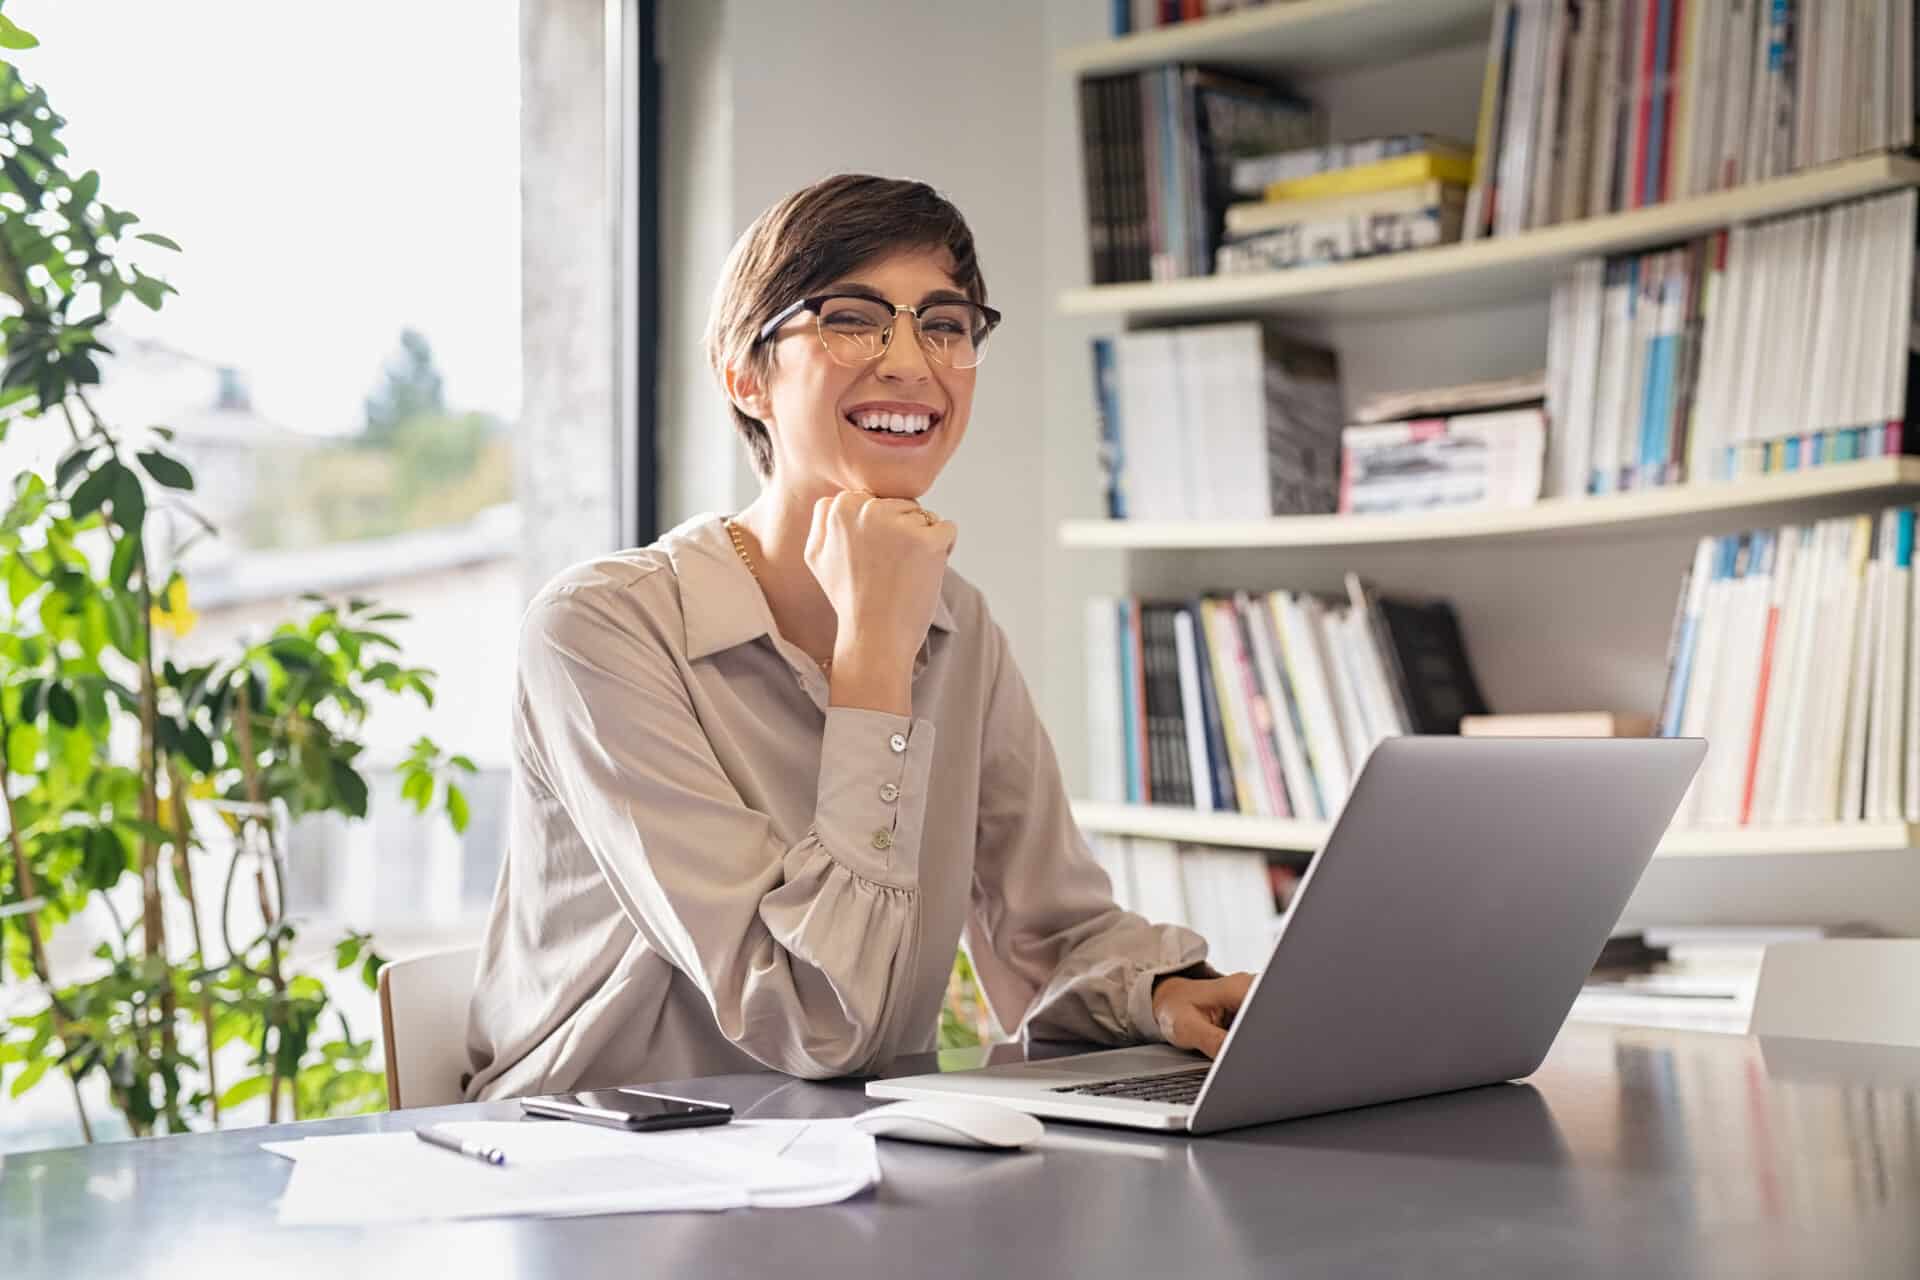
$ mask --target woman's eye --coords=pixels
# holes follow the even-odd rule
[[[871,317],[855,312],[831,313],[823,318],[823,322],[831,327],[843,329],[862,329],[875,327],[875,323]]]

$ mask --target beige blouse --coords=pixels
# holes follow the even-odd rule
[[[731,547],[719,516],[698,517],[651,544],[565,570],[530,603],[520,634],[509,845],[484,938],[468,1033],[472,1099],[665,1080],[770,1067],[807,1078],[861,1073],[897,1054],[932,1049],[952,962],[961,937],[999,1024],[1043,1035],[1111,1043],[1160,1038],[1151,1011],[1151,979],[1204,958],[1198,936],[1120,910],[1072,819],[1055,755],[1000,630],[979,592],[950,569],[913,674],[913,717],[828,706],[828,681],[804,653],[779,636],[759,586]]]

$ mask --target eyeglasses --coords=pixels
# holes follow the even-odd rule
[[[769,340],[791,318],[803,311],[814,313],[817,336],[831,358],[843,366],[860,367],[879,359],[888,348],[900,314],[911,316],[918,340],[929,359],[952,369],[970,369],[980,365],[988,338],[1003,317],[996,309],[966,300],[941,300],[918,307],[892,304],[865,294],[819,294],[801,299],[783,309],[759,329],[759,341]]]

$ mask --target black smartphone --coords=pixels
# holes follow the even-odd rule
[[[673,1097],[630,1088],[613,1088],[522,1098],[522,1110],[530,1115],[582,1121],[637,1131],[722,1124],[734,1118],[730,1106]]]

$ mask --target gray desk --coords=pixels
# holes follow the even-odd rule
[[[997,1156],[885,1142],[882,1186],[840,1206],[800,1210],[478,1222],[370,1230],[276,1229],[272,1206],[288,1167],[256,1147],[263,1138],[408,1126],[424,1118],[514,1116],[513,1105],[490,1105],[8,1156],[0,1164],[0,1275],[13,1276],[353,1277],[640,1276],[1321,1276],[1920,1276],[1920,1053],[1574,1025],[1532,1081],[1189,1140],[1053,1123],[1038,1150]],[[759,1073],[676,1083],[673,1090],[727,1101],[748,1117],[849,1115],[867,1105],[857,1082],[817,1086]]]

